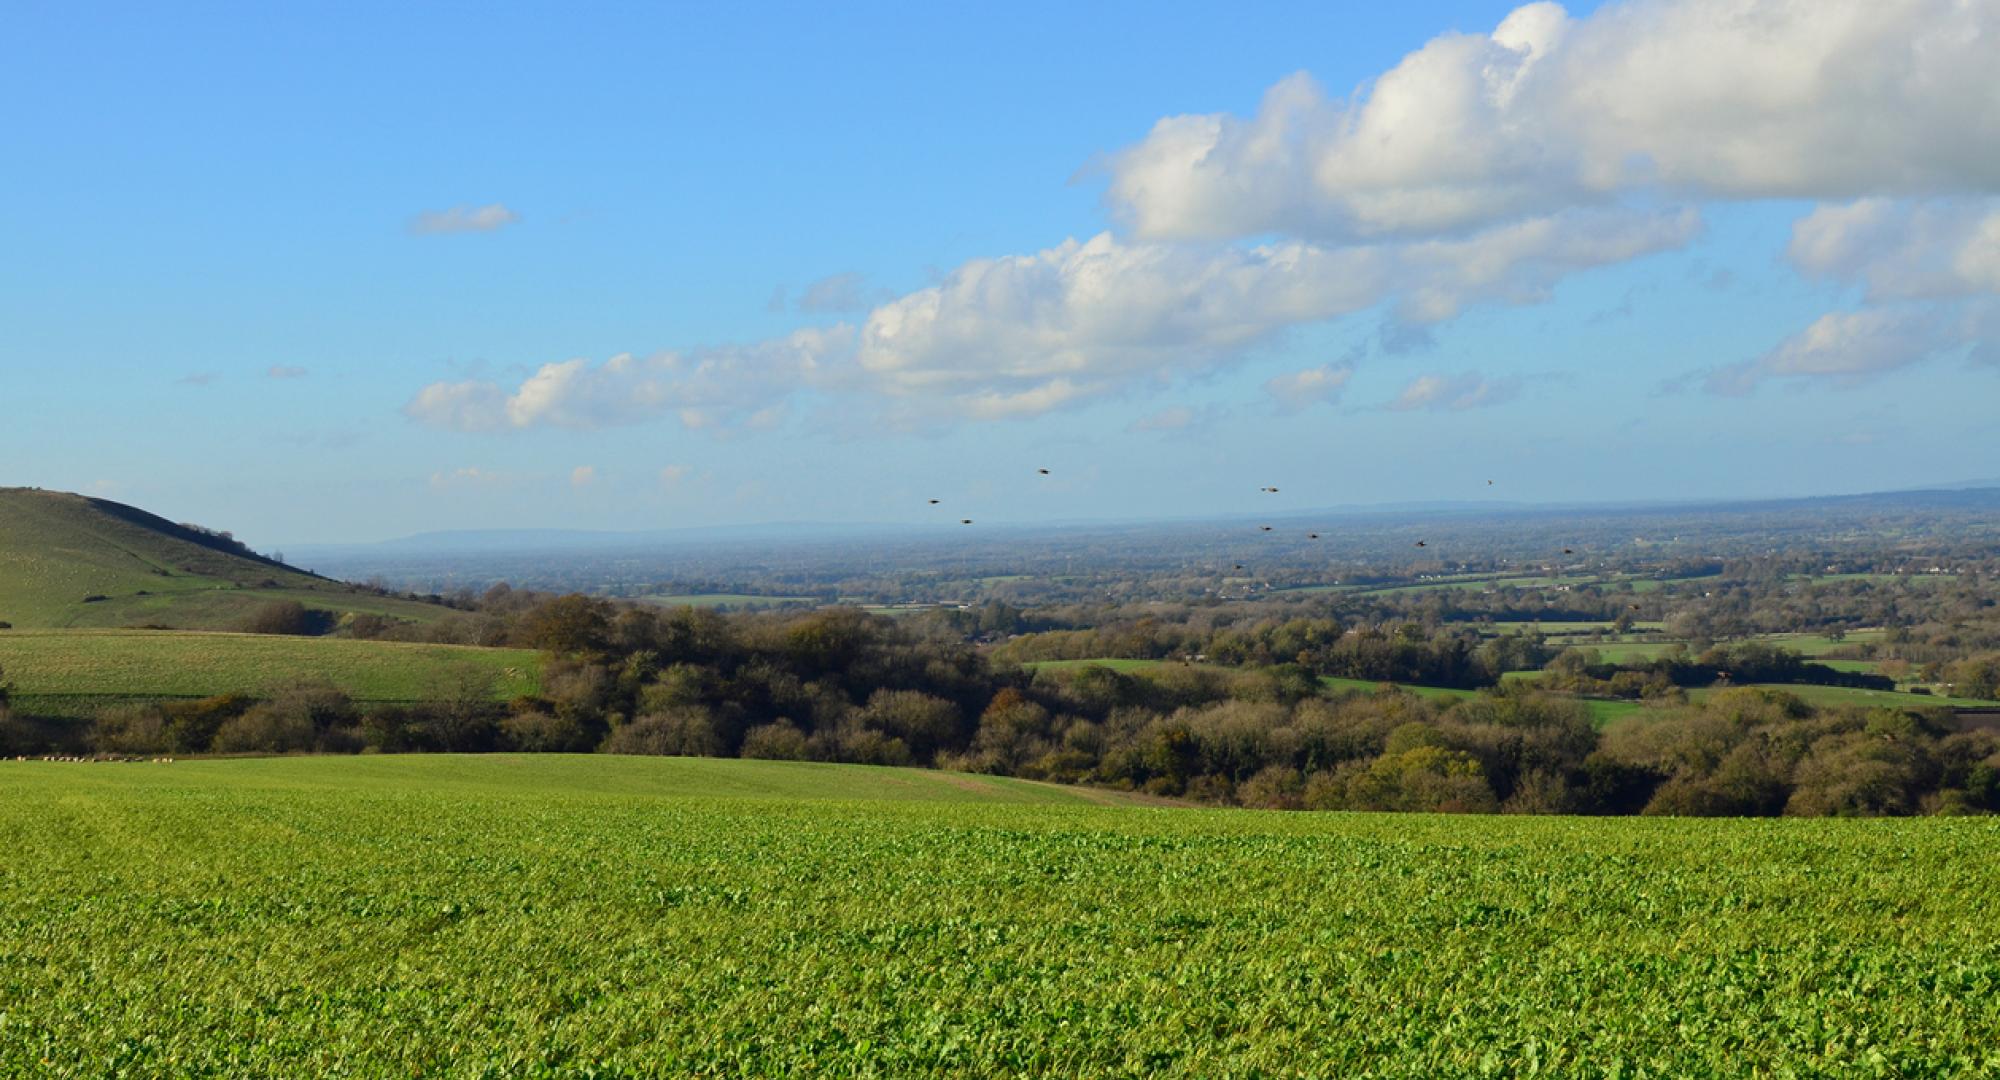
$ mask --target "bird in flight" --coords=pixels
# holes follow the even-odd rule
[[[1486,482],[1488,486],[1493,486],[1494,482],[1492,479],[1488,479]]]
[[[1273,530],[1271,526],[1266,525],[1260,527],[1260,531],[1268,532]]]
[[[1416,541],[1414,546],[1421,547],[1427,547],[1426,541],[1422,540]]]
[[[1574,554],[1573,549],[1567,548],[1563,548],[1563,554]]]
[[[1045,476],[1050,474],[1050,470],[1046,468],[1039,468],[1038,473]]]
[[[941,500],[936,498],[932,498],[928,500],[930,505],[936,505],[940,504]]]
[[[1260,488],[1260,491],[1267,493],[1276,493],[1280,490],[1274,486],[1268,486]]]
[[[1244,568],[1242,564],[1234,564],[1233,570],[1240,571]]]
[[[1316,540],[1320,538],[1318,533],[1314,532],[1308,534],[1309,539]]]
[[[961,525],[969,525],[973,523],[973,519],[961,519]]]

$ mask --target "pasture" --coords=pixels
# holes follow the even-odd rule
[[[103,701],[202,697],[228,692],[255,692],[308,682],[327,682],[363,703],[412,702],[436,697],[443,681],[468,668],[492,679],[496,700],[534,693],[540,688],[541,657],[534,650],[244,634],[110,630],[0,630],[0,664],[24,709],[50,715],[76,715]]]
[[[730,593],[700,593],[696,594],[658,594],[638,598],[644,603],[666,607],[694,607],[742,610],[819,604],[815,598],[796,596],[776,596]]]
[[[0,1072],[10,1075],[887,1076],[1991,1075],[2000,1068],[2000,941],[1990,929],[2000,823],[1988,818],[1871,821],[1480,818],[1163,809],[1118,804],[1120,796],[980,777],[844,766],[714,760],[435,756],[80,765],[0,762]]]

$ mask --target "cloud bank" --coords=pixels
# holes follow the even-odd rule
[[[599,427],[672,418],[691,428],[768,423],[800,392],[842,396],[889,421],[1025,418],[1232,367],[1283,340],[1288,330],[1379,308],[1385,341],[1427,342],[1427,329],[1483,304],[1540,304],[1569,276],[1683,248],[1701,233],[1701,202],[1803,198],[1819,202],[1798,224],[1787,256],[1802,274],[1858,290],[1860,308],[1828,313],[1764,356],[1696,375],[1712,392],[1745,393],[1767,378],[1850,380],[1959,349],[1990,358],[2000,285],[2000,81],[1989,72],[2000,45],[2000,4],[1949,0],[1626,0],[1577,18],[1551,2],[1519,7],[1488,34],[1443,33],[1346,96],[1331,96],[1303,72],[1271,85],[1255,114],[1170,116],[1104,162],[1107,208],[1122,228],[1026,253],[966,261],[928,288],[882,300],[854,273],[809,285],[799,310],[863,312],[855,325],[835,324],[760,343],[546,364],[517,384],[444,382],[421,389],[405,411],[423,423],[469,431]],[[1427,374],[1406,387],[1393,409],[1462,409],[1498,402],[1518,391],[1518,381]],[[1340,391],[1328,371],[1273,378],[1265,389],[1282,407]],[[515,216],[500,205],[438,214],[438,232],[500,226]]]

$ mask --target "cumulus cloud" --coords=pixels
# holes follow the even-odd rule
[[[1800,197],[1825,203],[1798,225],[1789,255],[1804,274],[1864,286],[1871,306],[1919,304],[1919,309],[1836,313],[1765,357],[1688,377],[1717,390],[1740,390],[1770,376],[1848,378],[1959,343],[1988,358],[2000,270],[2000,222],[1986,198],[2000,188],[2000,80],[1989,75],[2000,5],[1962,0],[1623,0],[1575,18],[1553,2],[1521,6],[1487,34],[1441,34],[1346,96],[1329,95],[1303,73],[1276,82],[1253,115],[1174,116],[1105,161],[1108,206],[1129,229],[961,265],[922,290],[884,300],[852,271],[811,284],[795,306],[802,311],[864,311],[857,327],[833,326],[755,344],[546,364],[516,386],[478,379],[426,386],[405,408],[417,421],[465,431],[601,427],[671,418],[692,429],[772,425],[800,391],[859,397],[861,424],[1028,417],[1219,370],[1281,340],[1288,329],[1371,310],[1382,313],[1385,352],[1423,347],[1431,328],[1481,304],[1539,304],[1571,275],[1686,247],[1703,228],[1697,202]],[[1390,407],[1460,409],[1497,403],[1519,392],[1519,381],[1469,375],[1420,377]],[[1281,403],[1339,391],[1337,385],[1278,381],[1266,389]],[[514,217],[498,205],[433,215],[454,222]]]
[[[674,417],[691,429],[771,420],[788,397],[807,387],[872,395],[901,405],[900,413],[993,420],[1037,415],[1123,390],[1226,367],[1295,325],[1326,320],[1388,302],[1412,326],[1447,320],[1474,303],[1538,303],[1567,274],[1681,246],[1697,233],[1701,221],[1692,211],[1588,208],[1498,226],[1466,236],[1413,243],[1328,247],[1293,241],[1254,246],[1125,242],[1107,232],[1026,255],[968,261],[935,285],[875,307],[858,331],[841,324],[759,344],[546,364],[513,389],[485,379],[425,386],[404,410],[423,424],[464,431],[499,431],[543,426],[586,429]]]
[[[1265,382],[1263,389],[1283,410],[1296,411],[1317,404],[1331,404],[1339,401],[1353,375],[1353,366],[1344,363],[1323,365],[1277,376]]]
[[[1723,395],[1745,395],[1766,379],[1820,380],[1851,386],[1883,373],[1962,349],[1975,361],[2000,363],[2000,200],[1958,197],[1922,200],[1865,199],[1820,205],[1795,223],[1786,255],[1802,275],[1859,290],[1867,306],[1824,314],[1763,356],[1699,374],[1704,390]]]
[[[1338,239],[1434,234],[1655,190],[1692,198],[1821,198],[1990,190],[2000,183],[2000,159],[1985,150],[2000,141],[2000,82],[1990,75],[2000,7],[1961,0],[1629,0],[1576,19],[1551,2],[1514,10],[1491,34],[1446,34],[1435,38],[1345,100],[1328,97],[1306,74],[1273,85],[1254,116],[1215,114],[1163,118],[1144,140],[1110,158],[1109,203],[1144,238],[1224,238],[1271,233]]]
[[[1475,372],[1465,372],[1456,375],[1424,374],[1411,381],[1387,407],[1396,411],[1428,410],[1433,411],[1461,411],[1500,404],[1513,399],[1520,393],[1522,380],[1516,377],[1490,378]]]
[[[1873,198],[1842,204],[1821,205],[1795,224],[1787,256],[1803,274],[1864,286],[1869,300],[1933,299],[2000,292],[2000,201],[1959,199],[1905,202]]]
[[[410,418],[430,426],[473,432],[548,427],[583,429],[628,425],[671,416],[690,429],[754,419],[800,389],[821,381],[824,360],[845,350],[854,336],[850,327],[802,329],[786,337],[752,345],[663,352],[644,358],[624,353],[601,363],[580,359],[545,364],[513,390],[486,380],[435,383],[422,389],[403,410]]]
[[[1205,371],[1233,361],[1292,326],[1335,318],[1391,300],[1403,319],[1418,324],[1441,321],[1478,302],[1532,303],[1543,299],[1558,280],[1577,271],[1683,245],[1700,227],[1693,212],[1586,209],[1496,227],[1466,237],[1405,244],[1328,247],[1290,241],[1249,247],[1124,242],[1107,233],[1030,255],[968,262],[936,285],[877,308],[862,327],[858,358],[865,384],[890,395],[950,397],[966,415],[985,418],[1035,413],[1141,382]]]
[[[274,379],[297,379],[306,377],[309,373],[306,368],[298,366],[274,365],[268,368],[266,372],[267,377]]]
[[[519,214],[500,202],[477,207],[461,205],[442,210],[421,212],[409,224],[409,231],[416,235],[437,235],[493,232],[516,223],[521,219]]]
[[[1767,378],[1824,378],[1851,386],[1876,375],[1915,364],[1963,341],[1963,329],[1954,315],[1934,307],[1909,305],[1826,314],[1761,357],[1709,372],[1702,385],[1710,393],[1732,396],[1746,394]]]

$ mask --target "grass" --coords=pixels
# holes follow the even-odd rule
[[[1303,814],[1089,805],[1090,794],[972,777],[842,766],[587,757],[376,757],[117,765],[1,763],[0,1072],[7,1075],[950,1076],[1992,1075],[2000,1066],[2000,942],[1992,932],[1990,899],[2000,888],[2000,822],[1988,819],[1718,821]]]
[[[439,678],[457,665],[474,664],[492,674],[498,699],[538,691],[542,658],[531,650],[317,638],[189,632],[16,630],[0,632],[0,663],[26,711],[71,716],[101,701],[208,696],[231,691],[252,692],[305,681],[326,681],[364,702],[412,702],[432,697]]]
[[[1818,707],[1834,707],[1855,705],[1888,707],[1909,709],[1947,707],[1954,708],[2000,708],[2000,701],[1853,688],[1802,684],[1750,684],[1786,692]],[[1689,697],[1696,701],[1715,692],[1717,688],[1690,690]]]
[[[1323,687],[1336,692],[1377,692],[1384,684],[1378,681],[1327,676],[1322,676],[1319,680]],[[1476,691],[1451,688],[1420,686],[1396,683],[1396,687],[1421,697],[1445,700],[1465,699],[1476,696]]]
[[[0,620],[18,627],[120,627],[153,623],[180,628],[227,629],[238,625],[256,608],[276,600],[291,600],[337,617],[370,612],[408,621],[433,621],[447,613],[439,606],[382,597],[228,549],[214,540],[127,506],[73,495],[27,489],[0,489]]]
[[[662,606],[723,607],[741,609],[818,603],[814,597],[775,596],[723,593],[703,593],[699,594],[673,594],[648,596],[640,598],[643,602]]]
[[[1153,659],[1094,658],[1074,660],[1035,661],[1023,663],[1021,667],[1033,671],[1072,671],[1087,667],[1102,667],[1122,673],[1142,673],[1159,669],[1167,665],[1168,661]],[[1201,665],[1205,670],[1234,671],[1241,669],[1213,668],[1209,665]]]

